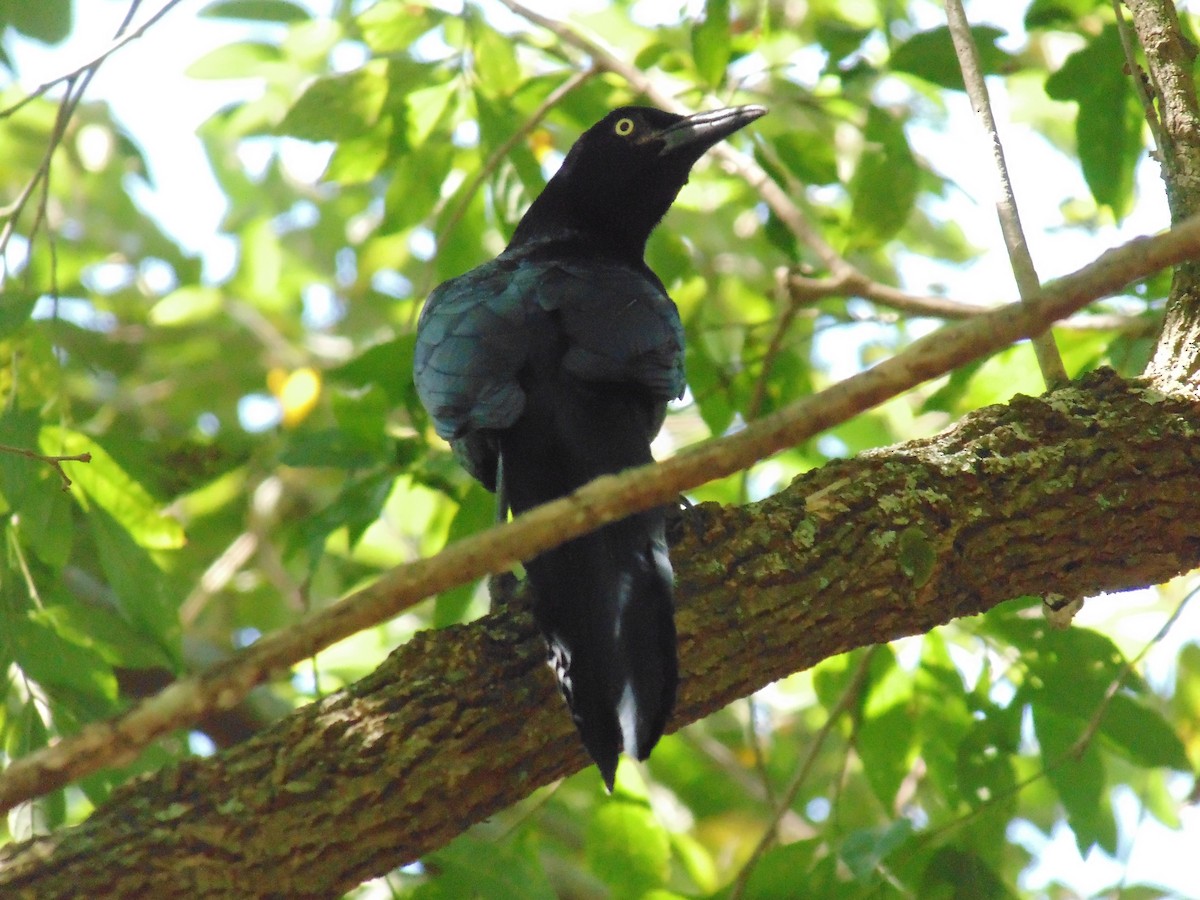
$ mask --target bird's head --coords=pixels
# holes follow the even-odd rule
[[[565,231],[581,233],[598,246],[641,255],[645,242],[686,182],[692,166],[708,148],[766,113],[762,106],[741,106],[682,116],[652,108],[628,106],[615,109],[578,138],[556,174],[520,222],[512,244],[552,236]]]

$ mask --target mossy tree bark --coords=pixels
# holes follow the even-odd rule
[[[917,633],[1023,595],[1051,590],[1071,598],[1159,583],[1200,563],[1200,508],[1192,500],[1200,472],[1200,407],[1191,396],[1172,396],[1101,371],[1041,398],[1022,398],[974,413],[946,434],[825,466],[763,502],[733,509],[704,504],[683,516],[676,528],[682,691],[672,729],[691,722],[777,679],[841,651]],[[0,850],[0,891],[7,896],[329,896],[435,849],[474,823],[587,764],[543,660],[543,648],[527,615],[514,613],[419,636],[399,649],[370,677],[289,717],[246,743],[208,759],[189,760],[126,786],[81,826]]]

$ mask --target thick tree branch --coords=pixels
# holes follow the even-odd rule
[[[1136,34],[1145,54],[1151,84],[1158,99],[1161,128],[1158,133],[1164,180],[1173,221],[1180,221],[1200,210],[1200,106],[1197,99],[1193,70],[1197,50],[1183,35],[1172,0],[1126,0]],[[1200,266],[1193,262],[1176,269],[1161,337],[1147,373],[1165,384],[1181,384],[1200,381]]]
[[[790,447],[930,379],[1049,327],[1053,322],[1151,272],[1200,255],[1200,220],[1199,216],[1160,236],[1138,239],[1104,254],[1094,263],[1049,285],[1033,302],[1013,304],[941,330],[918,341],[898,355],[817,395],[800,400],[732,435],[694,446],[663,462],[600,478],[568,497],[532,510],[514,521],[455,543],[436,556],[394,569],[377,582],[290,628],[267,637],[205,673],[182,680],[115,719],[85,726],[78,734],[12,763],[0,777],[0,811],[59,787],[103,767],[126,763],[152,741],[211,712],[237,705],[255,685],[336,641],[392,617],[423,598],[509,566],[630,513],[672,502],[679,494],[717,478],[733,474],[778,451]]]
[[[1200,507],[1191,500],[1200,470],[1200,408],[1191,398],[1166,396],[1101,371],[1046,396],[983,409],[941,436],[835,463],[799,479],[780,495],[748,507],[701,506],[687,514],[676,543],[682,690],[672,729],[694,721],[782,676],[849,649],[924,631],[957,617],[978,614],[1009,598],[1044,592],[1086,595],[1162,582],[1200,562]],[[205,760],[189,760],[125,786],[89,820],[76,828],[0,850],[0,893],[9,896],[328,896],[426,854],[479,820],[586,764],[529,617],[519,613],[416,636],[367,679],[290,717],[239,747]],[[900,553],[919,544],[927,564],[914,568]]]

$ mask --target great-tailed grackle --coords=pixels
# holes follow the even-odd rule
[[[578,138],[559,169],[522,218],[508,247],[495,259],[439,286],[430,296],[419,319],[414,371],[417,390],[435,425],[471,474],[497,493],[501,518],[565,495],[594,478],[653,461],[649,445],[663,423],[668,401],[683,395],[683,331],[675,304],[643,258],[646,241],[687,180],[691,167],[710,146],[766,113],[761,106],[743,106],[684,117],[651,108],[627,107],[616,109]],[[677,673],[671,570],[664,533],[664,511],[659,509],[630,516],[537,556],[525,565],[536,594],[533,612],[549,646],[550,659],[584,744],[611,792],[620,749],[645,760],[661,735],[676,699]]]

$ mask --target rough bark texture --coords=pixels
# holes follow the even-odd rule
[[[1177,222],[1200,210],[1200,105],[1197,100],[1193,70],[1198,49],[1184,37],[1180,28],[1175,7],[1171,0],[1126,0],[1140,44],[1146,56],[1150,82],[1157,99],[1162,147],[1158,148],[1172,221]],[[1162,334],[1149,373],[1170,384],[1200,379],[1200,265],[1194,262],[1177,267]]]
[[[830,465],[797,480],[779,496],[742,508],[699,507],[680,519],[676,544],[682,691],[672,731],[776,679],[838,652],[927,630],[956,617],[975,614],[1013,597],[1050,590],[1072,597],[1159,583],[1200,563],[1200,507],[1193,500],[1200,473],[1200,404],[1101,372],[1039,399],[1025,397],[977,412],[944,435]],[[416,636],[367,679],[297,713],[244,744],[206,760],[188,760],[126,786],[81,826],[0,850],[0,896],[328,897],[438,847],[472,824],[586,764],[529,619],[517,613]]]

